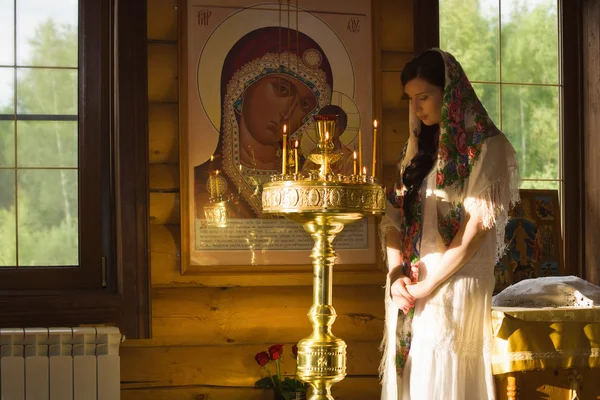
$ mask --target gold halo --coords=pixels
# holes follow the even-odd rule
[[[360,110],[352,98],[343,93],[333,91],[332,96],[331,104],[336,105],[343,109],[346,113],[348,118],[346,129],[340,136],[340,141],[343,145],[352,147],[355,142],[357,147],[358,130],[360,130],[361,122]],[[316,147],[318,140],[313,120],[307,127],[302,136],[300,146],[302,154],[308,155],[312,153]]]
[[[221,104],[220,91],[222,67],[229,50],[246,34],[259,28],[271,26],[279,27],[279,5],[275,3],[264,3],[254,5],[238,11],[229,16],[216,27],[207,40],[198,57],[196,80],[197,95],[205,112],[215,129],[214,133],[218,136],[221,122]],[[354,70],[347,50],[338,36],[323,20],[299,7],[298,22],[301,32],[307,35],[317,42],[327,56],[332,70],[334,86],[333,90],[353,97],[356,86],[354,76]],[[296,29],[296,7],[290,5],[290,29]],[[281,27],[288,27],[287,6],[281,14]]]

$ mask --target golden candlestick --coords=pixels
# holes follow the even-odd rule
[[[317,133],[323,132],[318,150],[320,154],[312,154],[308,157],[321,167],[318,174],[314,172],[288,181],[286,175],[275,175],[263,186],[262,201],[264,213],[282,215],[303,225],[304,229],[313,237],[314,245],[311,255],[313,262],[313,304],[309,311],[308,316],[313,328],[312,333],[298,343],[298,356],[297,361],[298,377],[312,386],[313,390],[310,400],[333,400],[330,386],[344,379],[346,372],[346,343],[332,334],[332,326],[336,318],[336,313],[332,303],[332,279],[334,262],[336,257],[333,244],[335,238],[343,229],[346,224],[359,220],[368,215],[382,215],[385,209],[385,193],[383,187],[375,182],[374,178],[365,176],[360,179],[354,175],[328,175],[327,166],[337,157],[338,153],[329,153],[329,144],[333,148],[328,132],[335,132],[335,117],[330,127],[326,130],[325,122],[320,122],[317,118]],[[331,121],[330,117],[320,121]]]
[[[333,138],[333,134],[336,128],[336,115],[318,115],[314,117],[315,121],[316,130],[319,140],[317,147],[318,152],[314,154],[311,154],[307,157],[316,164],[321,166],[319,172],[320,178],[325,179],[327,175],[331,173],[330,169],[330,165],[338,161],[342,157],[342,153],[330,153],[334,149]]]

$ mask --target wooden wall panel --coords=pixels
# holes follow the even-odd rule
[[[176,164],[149,164],[149,188],[151,192],[178,192],[180,184],[179,177],[179,166]]]
[[[149,116],[149,122],[148,126],[149,132],[149,163],[179,163],[178,124],[178,108],[177,104],[160,103],[150,103],[148,108]]]
[[[147,36],[149,40],[177,40],[177,0],[146,0],[147,8]]]
[[[148,98],[150,102],[163,102],[172,103],[178,101],[178,51],[177,44],[163,43],[149,43],[148,48]]]
[[[127,390],[121,391],[121,400],[221,400],[225,399],[240,400],[273,400],[273,394],[271,391],[262,389],[247,387],[217,388],[209,386],[207,387],[197,387],[145,389]],[[379,381],[376,377],[357,377],[351,376],[338,383],[333,386],[332,393],[336,400],[379,400],[381,388]]]
[[[400,77],[400,72],[382,72],[382,109],[393,109],[408,108],[408,102],[401,99],[403,92]]]
[[[215,387],[238,386],[252,386],[256,380],[260,378],[260,372],[254,357],[258,352],[266,351],[272,343],[246,345],[143,347],[121,347],[121,375],[122,389],[203,385],[210,385]],[[347,376],[376,376],[380,358],[379,341],[359,342],[347,342]],[[295,362],[291,356],[291,343],[284,343],[284,360],[281,364],[281,374],[286,375],[295,374]]]
[[[150,193],[150,220],[151,224],[162,224],[160,225],[168,224],[172,225],[175,224],[179,224],[179,193]]]
[[[149,340],[126,342],[125,346],[176,346],[199,345],[252,344],[259,340],[265,343],[275,343],[285,338],[290,341],[296,341],[310,334],[311,328],[307,313],[312,303],[312,286],[271,286],[269,287],[236,287],[154,288],[152,295],[153,338]],[[380,337],[383,331],[384,312],[383,301],[383,290],[381,286],[344,286],[334,287],[334,307],[337,313],[337,318],[333,327],[334,334],[348,341],[368,341]]]
[[[382,65],[381,69],[385,72],[401,72],[406,64],[416,55],[412,52],[382,51]]]
[[[273,395],[271,391],[256,388],[244,387],[219,388],[210,386],[206,387],[197,387],[144,389],[126,390],[121,391],[121,395],[122,400],[221,400],[225,399],[240,400],[273,400]],[[381,388],[377,377],[357,377],[351,376],[338,383],[333,386],[332,393],[336,400],[379,400]]]
[[[408,138],[408,109],[404,108],[400,109],[383,109],[383,120],[382,122],[384,134],[383,158],[382,161],[384,166],[393,166],[397,164],[402,149]]]
[[[381,27],[381,49],[385,51],[399,51],[412,52],[414,47],[413,18],[413,0],[385,0],[382,2]],[[385,84],[382,86],[385,88]]]

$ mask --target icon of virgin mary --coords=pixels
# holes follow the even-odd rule
[[[283,126],[287,125],[288,141],[299,139],[310,123],[312,117],[323,107],[330,103],[333,84],[332,69],[322,48],[311,38],[302,32],[282,27],[263,27],[247,33],[234,44],[225,58],[222,69],[220,90],[221,110],[220,136],[214,160],[194,167],[196,210],[196,218],[202,218],[203,213],[202,204],[208,202],[209,194],[205,187],[210,171],[219,170],[227,181],[229,206],[232,216],[244,218],[261,216],[261,198],[262,184],[269,180],[270,175],[281,172],[281,149]]]

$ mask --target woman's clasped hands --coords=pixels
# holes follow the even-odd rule
[[[416,300],[428,296],[433,290],[427,279],[417,282],[415,278],[413,282],[410,277],[403,275],[398,275],[395,277],[391,276],[392,280],[392,284],[390,290],[390,294],[395,305],[406,314],[407,314],[414,305]],[[423,262],[419,262],[411,267],[412,275],[418,278],[419,268]]]

